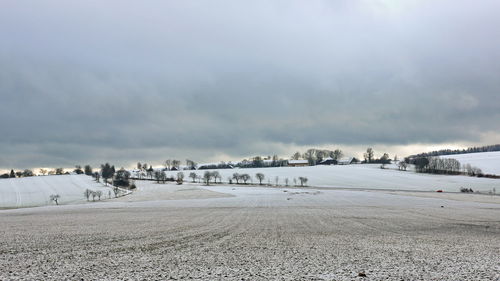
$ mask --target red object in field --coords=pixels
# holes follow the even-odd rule
[[[435,192],[440,192],[440,193],[444,191],[442,190],[438,190]]]

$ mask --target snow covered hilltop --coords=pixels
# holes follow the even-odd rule
[[[0,208],[13,208],[41,206],[54,204],[49,197],[52,195],[60,195],[59,204],[71,204],[82,203],[87,200],[84,195],[84,191],[87,189],[94,191],[101,191],[104,197],[109,197],[112,191],[111,187],[94,181],[91,177],[83,175],[55,175],[53,176],[39,176],[20,178],[0,179]]]

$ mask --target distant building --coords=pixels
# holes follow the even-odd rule
[[[346,158],[342,158],[337,161],[337,164],[340,165],[347,165],[355,163],[355,158],[353,157],[344,157]]]
[[[306,160],[289,160],[288,162],[288,166],[294,167],[298,167],[309,166],[309,162]]]
[[[325,158],[321,161],[316,164],[320,165],[336,165],[338,164],[337,160],[334,159],[330,157],[326,157],[328,158]]]

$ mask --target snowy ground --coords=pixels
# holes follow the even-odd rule
[[[69,204],[82,203],[86,201],[84,194],[85,189],[89,189],[95,191],[101,190],[103,194],[103,198],[107,198],[112,189],[94,181],[91,177],[83,175],[59,175],[55,176],[43,176],[9,179],[0,179],[0,208],[13,208],[39,206],[55,204],[49,200],[50,195],[55,194],[60,194],[59,204]]]
[[[258,183],[255,173],[263,173],[266,177],[263,183],[268,183],[275,184],[275,178],[278,177],[280,186],[285,184],[285,179],[288,178],[290,185],[293,185],[293,179],[303,176],[308,178],[308,185],[318,187],[354,188],[361,189],[383,189],[398,190],[421,191],[435,191],[440,189],[444,191],[453,192],[459,192],[460,187],[464,187],[471,188],[476,191],[487,193],[494,188],[500,193],[500,179],[495,179],[477,178],[465,176],[459,176],[437,175],[416,173],[412,171],[400,171],[396,169],[394,165],[388,167],[391,169],[380,169],[380,164],[371,164],[367,165],[362,164],[358,165],[344,165],[322,166],[300,167],[290,167],[247,169],[222,169],[218,170],[221,175],[224,182],[227,182],[229,177],[234,173],[248,173],[252,178],[253,183]],[[173,171],[166,173],[170,176],[174,176],[178,173]],[[199,175],[202,176],[205,170],[194,171]],[[191,171],[183,171],[188,181],[187,177]]]
[[[500,205],[387,194],[386,192],[235,186],[160,185],[149,182],[138,181],[139,190],[121,201],[114,200],[92,204],[65,205],[0,211],[0,279],[53,280],[177,280],[181,279],[208,280],[500,280]],[[357,277],[363,271],[368,278]],[[156,199],[149,196],[156,193],[160,194]]]
[[[182,185],[172,184],[174,183],[166,184],[161,184],[151,181],[136,181],[137,189],[129,195],[115,199],[112,201],[124,202],[153,201],[172,200],[195,199],[230,197],[231,195],[226,193],[213,191],[207,188],[201,187],[197,184],[191,184],[187,183]]]
[[[233,173],[248,173],[252,178],[252,183],[257,184],[256,173],[263,173],[265,177],[264,184],[270,183],[274,185],[277,176],[279,185],[285,185],[285,179],[289,179],[289,185],[294,185],[294,179],[303,176],[309,179],[307,185],[315,187],[365,189],[381,189],[399,191],[435,191],[440,189],[449,192],[459,192],[460,187],[466,187],[486,194],[494,189],[500,194],[500,179],[477,178],[464,176],[456,176],[421,174],[410,171],[400,171],[390,164],[387,169],[380,169],[380,165],[338,165],[336,166],[290,167],[251,169],[224,169],[218,170],[222,176],[222,180],[227,182]],[[93,190],[101,190],[106,199],[111,189],[95,182],[89,176],[79,175],[66,175],[64,176],[43,176],[15,179],[0,179],[0,208],[10,208],[40,206],[54,204],[48,200],[51,194],[60,194],[60,204],[71,204],[86,202],[83,193],[86,188]],[[161,193],[156,190],[149,189],[140,193],[140,200],[158,200],[169,199],[173,196],[179,199],[184,199],[178,195],[183,194],[186,198],[190,198],[190,190],[181,189],[175,194],[161,189]],[[203,196],[196,190],[196,195],[205,198],[220,196],[205,190]],[[187,182],[192,181],[187,177],[191,171],[184,171]],[[176,176],[176,171],[168,172],[168,176]],[[201,177],[205,171],[194,171]],[[152,187],[157,186],[150,182]],[[126,201],[132,199],[122,198]]]
[[[235,185],[160,184],[149,181],[136,181],[138,188],[134,193],[121,198],[87,204],[73,204],[4,210],[0,210],[0,280],[257,280],[500,280],[500,196],[453,193],[384,191],[320,188],[285,188]],[[22,185],[41,188],[46,194],[57,192],[69,198],[74,194],[76,202],[84,202],[82,188],[98,184],[83,176],[28,177]],[[364,175],[378,172],[420,177],[418,174],[383,170],[368,166],[353,166],[344,168],[360,169]],[[454,177],[438,176],[434,178],[449,184]],[[383,186],[391,181],[374,181],[376,186]],[[431,182],[432,176],[423,176],[422,182]],[[330,167],[317,167],[321,170],[332,171]],[[298,171],[307,171],[309,168],[292,168]],[[359,175],[359,182],[368,181]],[[357,277],[364,272],[367,278]],[[327,180],[326,176],[317,180]]]
[[[452,158],[458,160],[462,164],[470,164],[481,169],[483,173],[490,174],[500,175],[500,151],[498,152],[493,152],[475,153],[463,154],[440,156],[446,158]]]

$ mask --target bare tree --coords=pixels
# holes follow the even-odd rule
[[[204,181],[206,185],[209,185],[210,183],[210,181],[212,177],[212,173],[208,171],[205,171],[203,178]]]
[[[180,160],[172,160],[172,168],[174,168],[178,170],[181,162]]]
[[[304,154],[303,158],[308,161],[310,166],[316,165],[317,158],[316,157],[316,149],[308,149]]]
[[[391,162],[390,157],[388,153],[384,153],[382,157],[381,156],[380,160],[382,163],[383,164],[389,164]]]
[[[307,184],[308,178],[306,177],[299,177],[300,185],[303,186],[306,184]]]
[[[241,177],[241,179],[245,182],[243,183],[247,184],[247,181],[251,179],[250,175],[246,174],[242,174]]]
[[[255,175],[258,180],[259,180],[259,184],[262,185],[262,181],[263,181],[265,177],[264,174],[260,173],[256,173],[256,175]]]
[[[155,181],[156,179],[157,183],[161,183],[159,182],[162,181],[164,177],[164,175],[165,175],[163,171],[156,170],[154,173]]]
[[[189,176],[192,180],[192,181],[194,184],[197,176],[197,174],[193,172],[192,172],[189,174]]]
[[[115,186],[114,188],[113,186],[113,190],[115,197],[116,198],[117,198],[120,191],[120,189],[119,188]]]
[[[46,175],[47,174],[47,170],[45,169],[40,169],[39,171],[42,175]]]
[[[166,161],[165,159],[164,165],[167,170],[170,170],[172,165],[172,160],[168,159]]]
[[[96,194],[98,198],[98,200],[101,200],[102,192],[103,191],[100,190],[96,191]]]
[[[343,152],[339,149],[337,149],[333,151],[332,156],[333,159],[338,160],[342,158],[343,156]]]
[[[240,174],[236,173],[235,174],[234,172],[232,177],[235,181],[236,179],[236,183],[239,184],[239,181],[241,178]]]
[[[189,159],[186,159],[186,165],[189,170],[195,170],[196,166],[196,163],[193,161]]]
[[[316,163],[322,162],[325,157],[326,155],[327,157],[327,151],[325,150],[317,150],[316,149],[315,154]]]
[[[84,195],[86,198],[88,202],[90,197],[91,196],[92,192],[90,189],[86,189],[84,192]]]
[[[374,152],[372,148],[367,148],[367,150],[365,154],[364,152],[364,157],[366,162],[369,163],[371,163],[373,160]]]
[[[399,170],[403,170],[406,171],[407,169],[407,163],[403,161],[400,161],[398,164],[398,168]]]
[[[29,169],[25,169],[22,173],[22,176],[25,177],[30,177],[34,176],[34,175],[33,171]]]
[[[184,173],[182,172],[178,172],[177,175],[177,182],[178,184],[182,184],[183,182],[184,177]]]
[[[60,195],[58,194],[53,194],[51,195],[50,196],[50,201],[54,201],[56,204],[57,205],[58,205],[58,201],[60,197]]]
[[[152,167],[151,165],[146,171],[147,175],[148,178],[152,179],[154,175],[154,171],[155,171]]]
[[[292,160],[299,160],[301,157],[301,153],[299,152],[295,152],[291,157]]]
[[[93,191],[91,193],[93,200],[94,202],[95,200],[96,195],[97,197],[97,192]]]
[[[214,179],[214,183],[217,183],[217,179],[219,179],[220,182],[222,178],[222,177],[218,171],[214,171],[212,174],[212,175]]]

